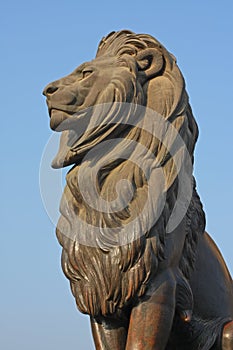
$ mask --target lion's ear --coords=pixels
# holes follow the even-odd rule
[[[162,69],[164,64],[164,59],[162,53],[157,49],[152,48],[148,48],[146,49],[141,51],[137,54],[136,58],[138,66],[139,71],[141,71],[145,74],[145,78],[150,79],[157,75]]]

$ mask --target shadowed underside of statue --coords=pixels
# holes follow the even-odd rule
[[[72,292],[80,311],[89,315],[96,349],[117,350],[233,350],[233,297],[232,280],[224,261],[217,247],[205,230],[205,217],[192,173],[194,147],[198,136],[198,129],[189,104],[184,81],[175,59],[158,41],[149,35],[121,31],[111,33],[101,40],[95,59],[80,66],[69,75],[48,85],[43,92],[47,98],[51,129],[62,132],[59,150],[52,164],[57,169],[73,164],[66,177],[67,182],[60,205],[61,216],[57,225],[57,236],[62,248],[62,263],[63,271],[70,281]]]

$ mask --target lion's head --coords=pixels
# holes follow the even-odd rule
[[[175,58],[155,39],[148,35],[137,35],[129,31],[112,32],[100,42],[96,57],[94,60],[82,64],[69,75],[48,85],[43,92],[47,97],[47,101],[50,117],[50,125],[53,130],[63,131],[60,150],[52,165],[56,168],[79,162],[87,150],[102,141],[114,131],[114,137],[121,135],[123,129],[119,128],[119,133],[113,124],[120,121],[116,117],[116,111],[109,106],[102,112],[98,111],[102,126],[98,123],[98,127],[91,127],[91,120],[96,106],[122,102],[145,106],[154,110],[168,120],[178,115],[186,115],[185,128],[189,128],[188,132],[192,134],[188,141],[188,147],[192,153],[197,134],[197,128],[190,112],[182,76],[176,64]],[[84,131],[88,128],[88,132]]]
[[[193,236],[204,229],[204,221],[201,205],[195,191],[192,199],[192,187],[190,198],[182,181],[178,181],[179,173],[183,171],[192,184],[192,171],[187,165],[190,157],[192,166],[194,146],[198,135],[198,129],[190,108],[183,78],[174,58],[158,41],[149,35],[134,33],[129,31],[111,32],[101,40],[95,59],[80,66],[71,74],[50,84],[45,88],[44,93],[47,97],[51,129],[62,132],[59,152],[53,162],[53,167],[57,168],[74,164],[67,176],[67,183],[61,203],[61,216],[57,228],[57,236],[63,248],[63,270],[71,282],[72,290],[80,310],[93,315],[113,313],[118,307],[122,307],[133,297],[142,295],[155,272],[159,262],[169,253],[166,249],[166,231],[170,216],[176,211],[182,209],[184,232],[176,249],[187,252],[180,259],[181,270],[187,278],[194,259]],[[90,192],[91,182],[96,184],[96,192],[103,200],[100,206],[94,190]],[[126,235],[119,241],[119,235],[126,231]],[[162,210],[158,210],[162,199],[164,199]],[[163,179],[157,174],[160,169],[163,173]],[[192,218],[199,215],[199,219],[192,223]],[[153,116],[150,111],[155,112],[157,117]],[[191,216],[194,211],[200,214]],[[180,197],[179,186],[183,195]],[[120,180],[128,180],[127,184]],[[104,206],[107,201],[107,211]],[[118,183],[122,183],[117,190]],[[180,201],[176,207],[178,197]],[[93,153],[96,148],[99,152]]]

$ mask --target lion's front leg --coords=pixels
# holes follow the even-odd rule
[[[128,323],[127,319],[121,320],[116,319],[112,318],[99,317],[98,319],[94,318],[91,318],[91,322],[92,332],[94,340],[96,350],[125,350],[127,335]]]
[[[143,301],[133,308],[131,314],[127,341],[126,350],[164,350],[168,341],[172,325],[175,309],[175,283],[172,279],[167,280],[165,279],[151,295],[148,294],[143,300]]]

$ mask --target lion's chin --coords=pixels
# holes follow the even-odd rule
[[[57,131],[59,132],[64,130],[68,128],[67,127],[66,125],[68,121],[71,118],[64,112],[59,110],[53,109],[50,112],[50,128],[55,131]]]

